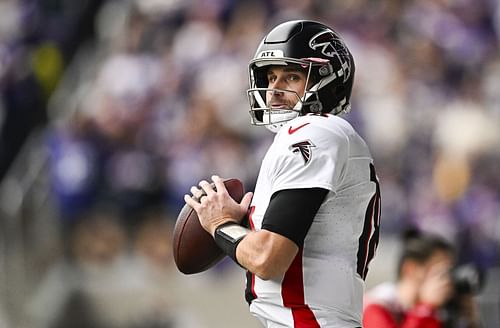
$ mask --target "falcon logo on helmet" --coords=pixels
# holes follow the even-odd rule
[[[330,31],[323,31],[310,38],[309,45],[311,49],[316,50],[321,47],[321,53],[328,57],[333,57],[337,55],[337,51],[332,43],[340,40]]]
[[[340,76],[343,76],[343,80],[347,81],[351,73],[350,64],[350,56],[347,47],[342,39],[331,31],[326,30],[319,33],[312,37],[309,42],[309,47],[316,51],[321,48],[321,54],[327,57],[333,58],[337,58],[341,66],[341,70],[336,73]]]
[[[310,162],[312,154],[312,148],[316,146],[309,140],[305,140],[305,141],[298,142],[291,145],[289,148],[293,153],[300,153],[302,156],[305,162],[304,164],[306,165]]]

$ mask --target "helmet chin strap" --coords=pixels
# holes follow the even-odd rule
[[[271,124],[265,125],[266,129],[274,133],[277,133],[283,126],[286,122],[281,122],[283,123]]]
[[[268,113],[267,115],[264,113],[263,121],[265,125],[266,128],[272,132],[276,133],[286,124],[291,120],[299,116],[300,113],[298,111],[294,111],[290,110],[290,111],[283,113]],[[268,117],[265,120],[264,117]],[[274,120],[277,123],[273,123]]]

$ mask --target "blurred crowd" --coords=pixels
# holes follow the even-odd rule
[[[4,176],[29,134],[35,129],[46,124],[47,120],[46,108],[48,99],[57,86],[65,68],[71,60],[81,43],[93,35],[93,28],[88,22],[102,3],[102,0],[90,0],[73,3],[62,0],[2,0],[0,4],[0,115],[0,178]]]
[[[121,250],[140,255],[166,270],[171,264],[168,242],[153,244],[154,237],[141,238],[144,234],[170,230],[183,201],[182,197],[194,183],[215,173],[225,177],[236,177],[244,181],[246,189],[252,190],[264,150],[274,137],[268,130],[251,126],[245,90],[248,86],[248,63],[263,35],[274,25],[288,19],[312,19],[327,23],[342,34],[354,55],[357,67],[351,114],[346,117],[367,140],[375,159],[382,190],[382,234],[396,236],[410,226],[442,235],[458,248],[459,263],[472,262],[484,270],[500,265],[500,88],[500,5],[497,0],[352,0],[348,1],[292,0],[253,1],[221,0],[118,0],[96,1],[3,0],[0,5],[0,117],[1,133],[0,162],[3,176],[29,132],[37,126],[46,127],[51,190],[57,209],[66,259],[52,268],[57,272],[72,271],[66,288],[75,292],[65,300],[83,312],[85,297],[98,297],[114,274],[100,272],[100,280],[89,282],[97,264],[107,263],[107,270],[123,270]],[[70,65],[81,65],[86,74],[72,77],[76,85],[64,96],[63,109],[46,107]],[[86,61],[71,61],[83,43],[90,43],[93,50]],[[132,327],[172,327],[174,322],[161,317],[155,324]],[[44,296],[43,287],[32,300],[34,310]],[[50,321],[56,320],[33,310],[32,315]],[[86,254],[94,265],[84,265]],[[44,286],[52,286],[49,273]]]

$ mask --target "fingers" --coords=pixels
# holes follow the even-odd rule
[[[193,186],[189,189],[192,195],[185,195],[184,198],[187,204],[194,208],[198,204],[202,203],[206,198],[206,196],[210,195],[216,192],[214,189],[214,186],[205,180],[199,182],[199,186]],[[214,181],[215,186],[217,190],[221,190],[225,189],[223,181],[220,177],[216,176],[212,176],[212,180]]]
[[[192,194],[193,192],[193,196],[200,198],[204,195],[210,195],[216,193],[222,193],[226,191],[226,188],[224,184],[224,180],[218,176],[216,175],[211,176],[213,182],[212,184],[210,183],[205,180],[203,180],[199,182],[199,186],[201,187],[201,190],[198,188],[194,186],[191,189]]]
[[[217,175],[213,175],[211,178],[215,185],[217,192],[222,192],[226,191],[226,187],[225,187],[223,179],[222,179],[218,176]]]
[[[192,200],[197,203],[202,203],[208,197],[217,194],[221,194],[228,193],[227,189],[224,183],[224,180],[217,175],[213,175],[212,178],[213,183],[210,183],[205,180],[201,180],[197,186],[192,186],[190,189],[192,196],[186,195],[184,197],[185,200],[189,198],[190,202],[186,201],[186,203],[190,204]],[[250,204],[251,200],[254,194],[250,192],[245,194],[243,198],[240,203],[241,207],[246,209]]]
[[[205,196],[211,194],[215,192],[213,187],[210,183],[205,180],[203,180],[198,183],[199,187],[197,186],[192,186],[190,189],[192,196],[198,200],[201,200],[203,196]]]
[[[204,194],[203,190],[202,190],[195,186],[192,186],[190,190],[190,191],[194,198],[200,199],[205,193]]]
[[[193,208],[193,209],[197,210],[201,205],[196,199],[189,195],[184,195],[184,199],[186,203],[187,204]]]
[[[424,303],[439,307],[447,301],[452,296],[453,288],[450,273],[451,264],[446,261],[445,261],[431,265],[426,274],[419,293],[420,301]]]
[[[216,192],[215,191],[212,185],[205,180],[203,180],[199,182],[199,186],[202,188],[203,192],[203,194],[207,195],[207,196],[212,194]]]
[[[244,196],[240,203],[242,208],[244,208],[246,211],[250,205],[253,195],[253,193],[251,192],[247,192]]]

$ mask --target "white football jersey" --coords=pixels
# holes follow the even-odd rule
[[[370,153],[365,143],[349,123],[340,117],[328,114],[320,115],[309,114],[292,120],[279,131],[263,160],[251,205],[250,225],[253,230],[260,230],[263,218],[273,193],[286,189],[311,188],[322,188],[330,190],[317,213],[307,234],[302,247],[285,275],[278,279],[265,281],[248,272],[246,297],[250,304],[250,311],[269,327],[361,327],[364,284],[368,263],[373,257],[378,243],[380,206],[379,189]]]

